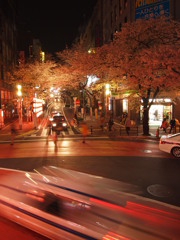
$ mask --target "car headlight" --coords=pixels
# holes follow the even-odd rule
[[[65,127],[67,126],[67,123],[62,123],[62,126]]]
[[[49,121],[53,121],[53,118],[49,118]]]
[[[54,123],[52,125],[53,127],[57,127],[55,126],[58,124]]]

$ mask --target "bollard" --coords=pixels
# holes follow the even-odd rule
[[[91,134],[93,133],[93,129],[91,124],[90,128]]]

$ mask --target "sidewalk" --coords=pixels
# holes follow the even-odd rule
[[[32,120],[32,122],[28,122],[24,120],[22,124],[22,129],[19,128],[19,119],[9,119],[9,121],[6,121],[6,122],[2,128],[0,130],[0,134],[3,134],[9,132],[10,134],[11,128],[12,123],[15,127],[17,133],[17,137],[19,135],[24,135],[28,133],[29,135],[32,132],[38,131],[34,128],[34,124]]]
[[[109,132],[107,123],[107,119],[105,122],[103,131],[100,126],[101,125],[99,117],[96,119],[94,115],[91,119],[89,115],[83,120],[86,122],[89,132],[89,136],[106,136],[122,139],[137,139],[148,139],[153,141],[158,142],[161,136],[166,134],[161,130],[159,132],[159,137],[156,137],[157,130],[158,126],[150,126],[149,129],[149,136],[144,136],[143,133],[143,126],[141,125],[138,126],[138,133],[137,131],[137,127],[133,133],[130,130],[130,134],[129,137],[126,133],[124,125],[120,124],[118,119],[114,119],[114,124],[111,132]],[[78,128],[81,134],[81,124],[78,124],[80,125],[75,127]],[[120,126],[123,130],[120,135]]]

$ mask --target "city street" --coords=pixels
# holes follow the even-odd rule
[[[18,119],[15,123],[17,131],[14,141],[14,145],[11,145],[11,124],[4,127],[0,132],[0,167],[21,170],[30,172],[45,166],[56,166],[62,168],[69,169],[111,179],[118,180],[121,184],[123,191],[129,194],[133,194],[150,199],[153,201],[159,201],[166,204],[167,203],[179,207],[180,205],[179,198],[180,178],[179,176],[180,162],[169,154],[160,151],[158,146],[159,140],[153,135],[148,137],[138,136],[119,136],[119,124],[116,125],[116,131],[112,132],[106,131],[102,132],[99,125],[99,120],[92,120],[86,119],[89,132],[85,143],[82,143],[81,125],[77,130],[69,127],[67,131],[63,131],[58,137],[57,146],[53,141],[53,135],[47,140],[47,125],[48,117],[46,116],[41,121],[37,129],[34,129],[33,121],[28,123],[24,122],[22,131],[18,129]],[[6,230],[11,237],[14,233],[14,228],[18,240],[24,235],[28,235],[29,239],[45,239],[22,227],[18,227],[10,222],[2,218],[0,228],[5,229],[5,237],[7,237]],[[70,123],[73,116],[73,109],[64,108],[66,119]],[[93,127],[93,132],[91,132],[91,124]]]

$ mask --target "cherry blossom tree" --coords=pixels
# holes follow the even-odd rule
[[[101,84],[108,82],[112,84],[121,84],[121,93],[129,92],[128,97],[131,103],[135,102],[137,104],[137,98],[140,102],[136,106],[138,110],[141,103],[143,106],[143,131],[144,135],[149,135],[149,110],[154,100],[157,96],[166,97],[168,96],[174,98],[179,94],[180,84],[180,23],[166,18],[161,19],[139,20],[136,22],[124,24],[122,30],[114,35],[114,40],[109,44],[107,44],[97,49],[91,62],[91,68],[97,75],[101,76],[101,81],[95,87]]]
[[[56,74],[55,76],[54,69],[58,66],[52,61],[48,61],[45,63],[41,63],[37,61],[36,62],[24,64],[25,65],[18,66],[15,68],[13,72],[9,73],[8,85],[10,83],[15,93],[17,90],[17,86],[18,84],[22,86],[23,103],[27,108],[30,106],[36,91],[37,93],[39,98],[46,98],[49,93],[48,91],[53,84],[56,83],[57,79]]]

